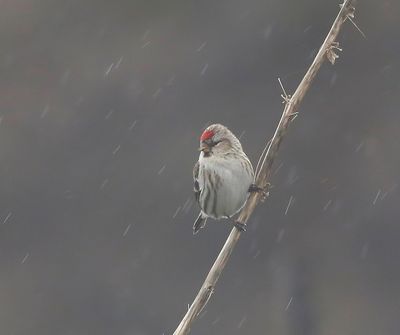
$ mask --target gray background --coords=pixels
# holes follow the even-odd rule
[[[220,122],[230,127],[240,138],[253,163],[272,134],[282,111],[278,75],[292,93],[321,43],[339,9],[337,0],[105,1],[2,0],[0,15],[0,172],[0,335],[171,334],[197,291],[230,230],[229,222],[212,222],[194,238],[190,229],[198,210],[193,202],[191,169],[196,160],[199,134],[208,122]],[[400,330],[399,207],[400,136],[399,95],[400,36],[400,1],[359,1],[356,20],[367,36],[367,41],[348,23],[340,36],[343,53],[334,67],[324,64],[280,150],[270,198],[256,210],[219,283],[217,290],[201,318],[195,325],[191,334],[323,334],[398,335]]]

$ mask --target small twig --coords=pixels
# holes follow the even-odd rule
[[[356,7],[353,6],[349,7],[349,12],[348,10],[347,18],[355,27],[366,40],[366,36],[363,32],[353,20],[354,18],[355,8]],[[342,8],[343,4],[340,4],[339,7]]]
[[[358,26],[350,16],[348,16],[349,21],[351,22],[360,33],[364,38],[365,39],[367,39],[366,35],[364,33]]]
[[[256,181],[256,186],[268,188],[269,180],[273,173],[272,166],[285,133],[294,115],[296,115],[298,108],[317,73],[325,59],[329,57],[329,50],[337,49],[338,46],[335,41],[342,26],[348,17],[353,15],[354,11],[353,4],[355,0],[344,0],[338,15],[335,20],[329,32],[315,58],[293,95],[286,101],[283,113],[271,141],[267,143],[266,148],[260,158],[261,164],[257,164],[259,169]],[[234,248],[240,237],[241,233],[238,229],[233,228],[228,237],[222,249],[210,270],[201,288],[192,304],[175,331],[173,335],[185,335],[189,333],[192,324],[207,303],[224,268]],[[250,195],[244,207],[241,211],[238,218],[238,222],[246,223],[263,196],[262,192],[255,192]],[[282,85],[284,99],[288,97]]]
[[[280,85],[283,92],[283,94],[281,94],[281,97],[285,100],[281,103],[288,103],[290,100],[291,96],[287,94],[285,89],[282,83],[280,78],[278,76],[278,80]]]
[[[255,171],[255,180],[257,180],[259,172],[260,164],[263,159],[266,152],[271,142],[271,139],[270,139],[265,146],[258,160]]]

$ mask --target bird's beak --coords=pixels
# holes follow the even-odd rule
[[[206,142],[201,142],[201,144],[199,150],[200,151],[201,151],[205,153],[209,153],[211,148],[210,147]]]

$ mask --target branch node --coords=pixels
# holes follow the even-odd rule
[[[266,200],[269,196],[270,195],[269,191],[266,191],[262,192],[262,194],[260,200],[261,202],[265,202]]]
[[[355,8],[354,6],[350,6],[348,9],[347,18],[352,18],[350,19],[354,18],[355,14]]]
[[[204,288],[205,294],[203,298],[203,301],[201,305],[200,304],[200,308],[196,314],[196,317],[200,315],[200,314],[203,310],[206,305],[211,297],[211,296],[214,292],[214,286],[210,285],[208,285],[208,286]]]
[[[355,8],[356,7],[349,5],[351,6],[348,6],[347,10],[346,17],[349,17],[354,18]],[[339,4],[339,6],[342,10],[344,4],[343,2],[343,4]]]
[[[355,7],[353,6],[349,6],[347,9],[346,19],[348,19],[360,33],[363,37],[365,39],[366,39],[366,35],[364,33],[358,26],[354,21],[353,19],[355,18]],[[343,4],[340,4],[339,7],[342,8],[343,6]]]
[[[284,96],[286,95],[281,94],[281,96],[283,99],[282,104],[286,104],[290,102],[291,98],[291,95]]]
[[[328,47],[326,51],[326,55],[329,61],[332,65],[334,65],[337,58],[339,58],[339,56],[336,52],[336,50],[338,51],[342,51],[344,50],[339,47],[339,42],[335,42],[332,42],[330,46]]]
[[[261,194],[260,195],[260,201],[263,202],[268,198],[270,194],[269,191],[270,187],[271,189],[271,184],[270,182],[266,182],[264,185],[259,187],[259,191],[257,193]]]
[[[293,112],[293,113],[289,115],[290,121],[291,122],[293,122],[297,117],[299,113],[297,112]]]

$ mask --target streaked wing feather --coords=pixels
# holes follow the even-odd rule
[[[193,170],[194,188],[194,192],[196,201],[199,202],[199,199],[201,191],[200,186],[198,181],[199,167],[199,162],[196,162],[196,163]]]

